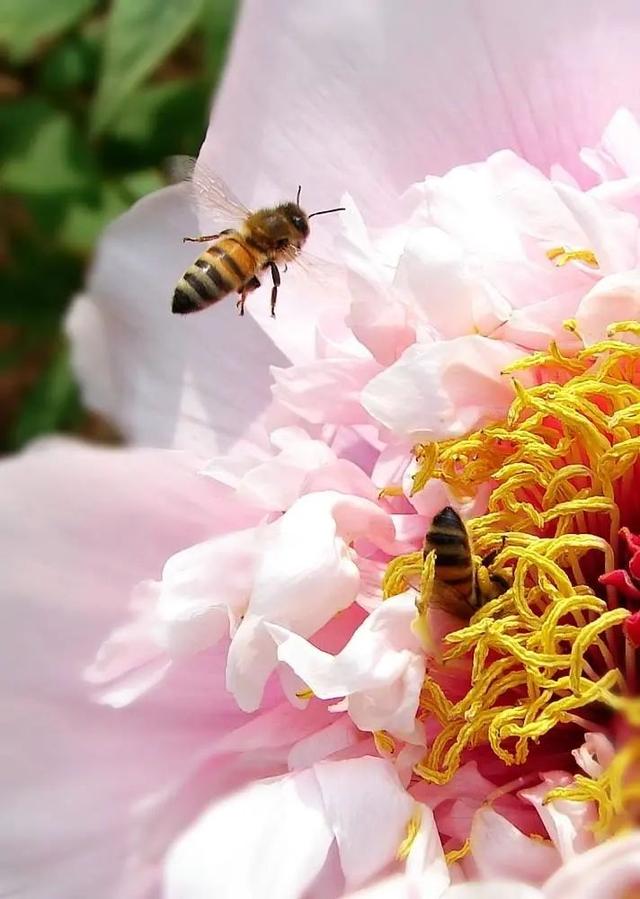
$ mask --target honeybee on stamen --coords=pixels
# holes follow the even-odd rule
[[[494,550],[478,564],[474,559],[470,537],[466,527],[458,513],[451,507],[445,507],[435,515],[425,538],[423,553],[425,558],[432,550],[435,554],[435,577],[430,604],[467,621],[481,606],[505,592],[511,586],[506,577],[489,569],[499,552]]]

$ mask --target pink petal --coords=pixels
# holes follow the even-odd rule
[[[418,883],[402,875],[395,875],[365,889],[349,895],[348,899],[544,899],[543,894],[537,889],[515,881],[507,880],[463,883],[453,885],[443,892],[433,888],[430,882],[425,881]]]
[[[396,363],[369,382],[362,394],[362,402],[371,415],[396,434],[420,440],[434,440],[461,435],[503,414],[512,400],[513,394],[509,379],[501,374],[505,366],[521,357],[522,352],[512,345],[476,335],[471,335],[429,345],[416,344],[406,350]]]
[[[223,653],[199,659],[189,672],[176,668],[151,700],[144,699],[132,709],[115,710],[93,704],[81,675],[105,635],[126,617],[130,592],[140,580],[159,571],[166,556],[206,536],[217,513],[208,501],[215,495],[195,473],[201,462],[176,453],[93,449],[60,441],[0,465],[3,516],[0,534],[3,563],[2,592],[4,646],[2,656],[4,690],[0,713],[3,738],[2,792],[3,892],[27,898],[111,899],[124,875],[133,806],[185,773],[215,737],[236,726],[241,716],[224,693],[220,679]],[[138,896],[131,883],[126,898]]]
[[[594,145],[613,113],[623,104],[640,111],[633,84],[637,63],[633,24],[638,9],[630,2],[619,0],[606,10],[595,0],[569,0],[547,17],[521,2],[498,7],[491,2],[432,5],[413,0],[395,8],[359,3],[355,8],[335,2],[309,8],[279,0],[266,11],[256,0],[244,8],[226,81],[202,153],[235,186],[244,188],[243,200],[254,202],[291,190],[293,170],[311,207],[334,202],[347,187],[359,207],[385,215],[390,198],[428,172],[439,173],[459,164],[485,157],[497,149],[509,146],[546,171],[556,162],[583,179],[589,171],[576,162],[580,147]],[[257,81],[251,76],[269,66],[270,78]],[[379,63],[382,41],[385,49],[383,66]],[[251,122],[251,140],[247,140],[247,122]],[[309,90],[320,82],[323,90]]]
[[[390,864],[403,837],[413,803],[400,785],[390,765],[380,758],[363,757],[314,765],[311,769],[256,783],[211,807],[176,843],[167,860],[165,884],[165,899],[198,899],[202,897],[276,896],[280,899],[298,899],[310,887],[321,870],[334,839],[346,885],[358,886]],[[339,892],[324,893],[324,899],[337,899]],[[385,827],[380,827],[379,815],[384,809]]]
[[[504,879],[477,883],[459,884],[452,886],[442,899],[544,899],[543,894],[540,890],[521,882]]]
[[[614,322],[636,320],[640,317],[640,274],[636,270],[610,275],[603,279],[590,290],[579,304],[575,317],[577,322],[578,332],[587,346],[607,337],[607,327]],[[619,335],[632,343],[635,339],[630,335]]]
[[[570,784],[571,778],[567,775],[558,775],[546,774],[544,778],[544,783],[520,792],[520,795],[531,802],[538,812],[547,832],[558,850],[563,861],[567,860],[591,847],[594,843],[593,828],[595,820],[595,811],[592,805],[581,802],[558,800],[545,804],[544,800],[547,793],[555,787]]]
[[[337,613],[351,605],[357,595],[360,579],[353,552],[348,545],[361,536],[379,547],[392,549],[394,533],[391,518],[369,500],[326,491],[301,497],[278,521],[270,525],[266,531],[247,611],[233,639],[228,658],[227,685],[242,708],[248,711],[258,707],[264,686],[277,661],[275,644],[264,623],[279,624],[305,636],[315,633]]]
[[[372,359],[347,358],[322,360],[283,369],[272,369],[274,379],[273,396],[285,406],[310,423],[347,424],[361,424],[370,421],[360,402],[361,389],[380,371],[380,364]]]
[[[436,330],[441,337],[447,339],[482,330],[488,333],[504,321],[510,311],[510,306],[485,280],[481,272],[475,271],[464,248],[450,235],[437,227],[414,228],[405,244],[396,272],[395,286],[402,294],[414,297],[417,314]]]
[[[325,814],[320,787],[312,769],[280,778],[255,783],[210,807],[175,844],[167,859],[164,892],[165,899],[234,899],[239,897],[272,896],[282,899],[298,899],[321,870],[333,839],[333,832]]]
[[[580,767],[592,778],[598,778],[613,760],[615,753],[614,747],[608,737],[600,733],[586,733],[583,745],[571,753]]]
[[[226,534],[188,548],[170,558],[164,567],[156,609],[158,624],[162,629],[158,638],[172,654],[192,653],[214,645],[237,624],[244,614],[251,593],[260,545],[260,531],[254,527]]]
[[[405,868],[407,879],[412,880],[415,885],[420,887],[423,893],[427,895],[438,895],[446,890],[450,883],[450,874],[432,810],[427,805],[419,804],[414,809],[414,815],[419,808],[421,817],[419,829],[409,851]]]
[[[630,895],[633,888],[637,888],[640,878],[640,833],[635,832],[611,839],[587,852],[577,856],[559,870],[544,886],[544,899],[598,899],[623,897],[628,889]]]
[[[355,746],[362,741],[362,737],[347,715],[341,715],[324,729],[298,741],[289,753],[288,762],[291,769],[304,768],[323,760],[334,754]]]
[[[613,115],[607,124],[595,149],[583,149],[580,154],[583,162],[595,171],[603,181],[613,178],[619,178],[625,175],[635,176],[640,174],[640,126],[634,115],[627,108],[619,108]]]
[[[473,859],[481,878],[498,877],[518,879],[531,884],[540,884],[558,867],[559,857],[556,848],[529,838],[503,817],[487,807],[482,809],[475,815],[470,836]]]

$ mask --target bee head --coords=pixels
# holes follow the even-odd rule
[[[280,208],[286,219],[289,226],[290,234],[290,243],[300,249],[307,238],[310,230],[307,215],[297,203],[290,202],[282,205]]]

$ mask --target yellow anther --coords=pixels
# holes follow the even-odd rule
[[[470,851],[470,842],[467,838],[459,849],[450,850],[445,853],[445,858],[448,865],[450,865],[464,858]]]
[[[599,262],[593,250],[581,248],[572,248],[564,246],[559,246],[548,250],[546,253],[548,259],[554,262],[557,267],[562,267],[570,261],[578,261],[583,263],[592,268],[599,268]]]
[[[374,742],[379,753],[384,756],[390,756],[395,754],[396,748],[395,742],[391,736],[383,730],[373,732]]]
[[[296,697],[302,700],[308,700],[312,699],[315,695],[313,691],[309,688],[307,688],[296,692]]]
[[[382,592],[385,599],[403,592],[414,583],[418,584],[421,578],[423,557],[422,552],[420,551],[398,557],[391,562],[385,572],[382,582]]]
[[[406,835],[396,851],[396,858],[400,861],[406,860],[410,853],[411,848],[419,832],[422,821],[422,811],[420,806],[416,805],[412,814],[406,825]]]
[[[378,495],[378,499],[381,499],[389,497],[399,497],[404,495],[403,489],[401,485],[389,485],[384,487],[379,491]]]

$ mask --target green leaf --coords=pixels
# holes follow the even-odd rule
[[[102,71],[92,112],[92,126],[94,133],[102,132],[123,105],[131,93],[183,38],[199,18],[205,0],[134,0],[114,0],[107,27]]]
[[[191,155],[197,152],[205,130],[207,109],[210,90],[202,81],[193,79],[178,79],[140,88],[129,97],[126,105],[116,117],[108,129],[108,138],[112,145],[118,147],[123,160],[131,160],[132,156],[143,162],[159,162],[169,155],[180,153]]]
[[[54,242],[44,239],[17,237],[12,241],[8,258],[0,270],[0,317],[3,321],[27,329],[30,333],[47,334],[57,328],[72,295],[79,289],[82,282],[82,266],[80,261],[61,251]]]
[[[154,191],[166,186],[166,181],[162,176],[159,171],[152,169],[147,169],[129,173],[120,179],[120,185],[124,196],[130,205],[142,197]]]
[[[205,64],[208,81],[212,84],[216,83],[221,72],[225,60],[230,38],[239,4],[236,0],[205,0],[205,7],[203,13],[201,25],[204,37],[205,57]]]
[[[8,51],[11,57],[16,61],[23,61],[31,55],[41,41],[52,37],[71,26],[96,5],[96,0],[0,0],[0,46]]]
[[[67,426],[78,417],[80,407],[78,391],[72,371],[67,346],[62,346],[56,353],[48,367],[42,372],[35,385],[27,395],[8,437],[10,447],[17,449],[35,438]]]
[[[89,199],[79,199],[67,207],[66,214],[57,234],[57,238],[61,246],[72,252],[87,255],[95,245],[105,226],[113,219],[124,212],[131,203],[119,184],[107,183],[101,184],[96,197]]]
[[[93,79],[98,63],[98,44],[84,33],[72,33],[51,50],[42,61],[38,75],[38,87],[43,91],[58,94],[90,83]]]
[[[50,195],[55,193],[89,189],[96,178],[95,166],[88,146],[70,118],[39,99],[16,100],[0,108],[0,132],[6,138],[2,151],[3,164],[0,173],[0,185],[7,190],[29,194]]]

